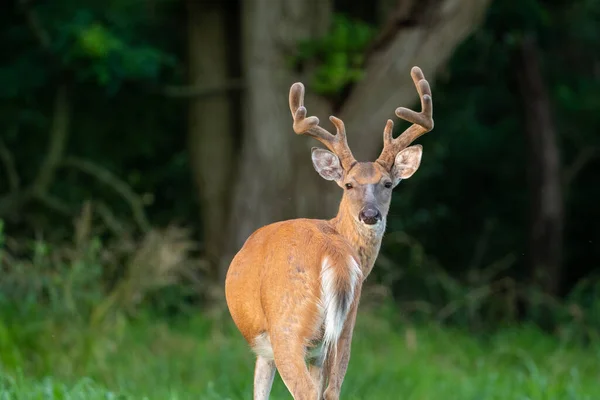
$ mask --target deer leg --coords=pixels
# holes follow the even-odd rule
[[[351,344],[356,317],[358,302],[356,301],[348,314],[345,325],[343,329],[340,337],[337,343],[337,352],[328,356],[324,366],[324,374],[328,379],[328,385],[322,397],[326,400],[339,400],[342,384],[344,380],[350,358]]]
[[[255,364],[254,383],[254,400],[268,400],[272,386],[276,369],[274,361],[260,356],[258,356]]]
[[[323,393],[325,389],[325,377],[323,367],[319,362],[319,360],[315,360],[314,363],[310,363],[309,371],[312,378],[317,387],[318,393],[317,400],[323,400]]]
[[[302,341],[292,341],[287,335],[280,337],[271,337],[273,348],[275,364],[277,368],[278,372],[287,388],[295,400],[317,400],[317,388],[308,370],[305,360],[305,349]]]

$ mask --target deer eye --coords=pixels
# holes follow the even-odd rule
[[[346,190],[347,188],[348,190],[353,188],[353,185],[350,183],[346,183],[345,186]]]
[[[387,180],[384,184],[384,187],[387,188],[391,188],[392,186],[392,182],[388,181]]]

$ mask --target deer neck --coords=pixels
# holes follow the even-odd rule
[[[330,221],[336,231],[346,239],[356,251],[360,259],[360,264],[365,278],[371,271],[379,252],[383,235],[384,234],[386,221],[384,219],[374,227],[368,227],[361,222],[353,215],[349,211],[342,200],[337,216]]]

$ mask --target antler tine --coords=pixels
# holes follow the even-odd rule
[[[413,124],[400,135],[394,139],[392,135],[393,126],[393,122],[389,119],[384,132],[384,147],[377,161],[389,168],[391,168],[397,153],[407,147],[420,136],[432,130],[434,126],[434,122],[432,116],[433,110],[431,89],[420,68],[415,66],[411,71],[411,76],[418,92],[420,97],[422,110],[418,113],[412,110],[402,107],[398,107],[395,111],[396,116]]]
[[[307,111],[304,105],[304,93],[305,91],[303,83],[297,82],[292,85],[290,89],[289,100],[290,109],[294,121],[293,128],[295,133],[301,135],[308,135],[318,140],[339,157],[342,167],[347,170],[356,162],[347,143],[345,128],[343,121],[333,116],[329,118],[336,128],[336,136],[320,126],[319,125],[319,119],[314,116],[306,117]]]

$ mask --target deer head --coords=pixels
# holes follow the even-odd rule
[[[419,168],[423,151],[421,145],[408,146],[420,136],[432,130],[434,125],[432,117],[432,100],[430,87],[420,68],[412,67],[411,74],[421,100],[422,111],[418,113],[403,107],[396,108],[395,115],[413,124],[397,137],[393,138],[393,120],[388,120],[383,133],[384,147],[376,162],[358,162],[353,156],[347,142],[344,122],[332,115],[330,119],[337,131],[335,135],[319,126],[319,119],[313,116],[307,117],[307,111],[304,105],[304,87],[302,83],[292,84],[289,97],[290,109],[294,120],[293,127],[296,134],[311,136],[325,145],[329,150],[318,148],[312,148],[312,161],[315,169],[324,179],[334,181],[344,190],[341,206],[347,213],[354,217],[355,221],[368,227],[378,226],[380,222],[385,221],[390,205],[392,190],[401,180],[410,178]]]

